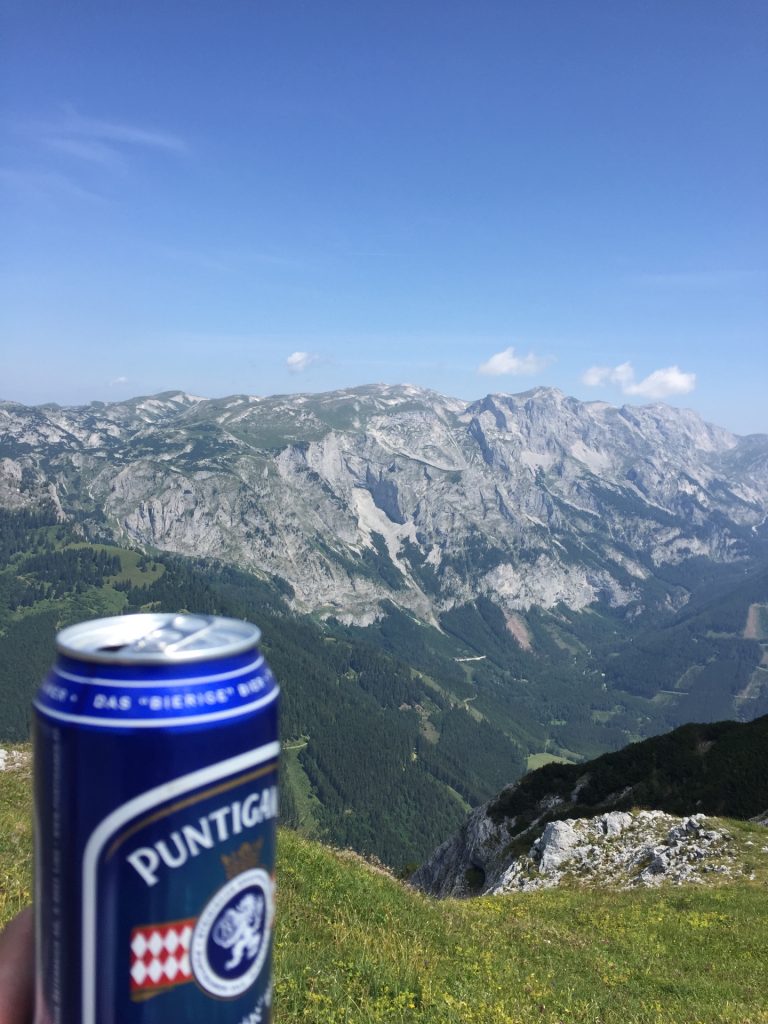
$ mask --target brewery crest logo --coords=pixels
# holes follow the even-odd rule
[[[274,911],[273,883],[268,873],[260,868],[252,868],[237,875],[219,889],[204,908],[195,925],[190,944],[190,964],[195,980],[207,992],[220,998],[234,998],[243,994],[258,978],[267,956]]]

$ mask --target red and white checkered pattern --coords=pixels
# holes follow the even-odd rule
[[[167,923],[139,927],[132,930],[130,945],[131,962],[130,969],[132,998],[142,998],[161,990],[192,980],[192,974],[189,961],[189,949],[195,918]]]

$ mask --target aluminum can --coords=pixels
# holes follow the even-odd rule
[[[37,970],[35,1024],[264,1024],[271,1019],[271,967],[279,742],[277,732],[278,685],[258,649],[259,629],[239,620],[188,614],[141,614],[95,620],[65,629],[57,635],[57,660],[35,698],[35,899]]]

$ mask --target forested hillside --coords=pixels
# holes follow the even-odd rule
[[[628,809],[634,806],[657,809],[679,814],[701,813],[743,818],[755,817],[768,809],[768,719],[767,715],[748,723],[728,721],[707,724],[691,723],[666,734],[633,744],[580,765],[549,764],[525,776],[519,783],[504,790],[488,807],[488,815],[497,823],[514,815],[519,824],[539,813],[542,799],[552,806],[551,818],[591,816],[603,809]]]
[[[656,618],[651,630],[640,630],[615,610],[530,610],[526,617],[510,618],[485,597],[443,613],[436,629],[392,605],[368,628],[291,612],[289,586],[281,581],[246,573],[225,564],[88,543],[76,523],[62,523],[50,510],[0,512],[0,739],[25,740],[29,733],[31,695],[54,657],[54,633],[67,624],[98,616],[153,609],[195,611],[250,619],[262,627],[264,650],[282,684],[283,820],[312,836],[374,854],[396,867],[420,861],[461,823],[468,809],[484,802],[530,767],[554,758],[577,762],[678,724],[686,717],[715,718],[738,712],[748,719],[766,709],[766,689],[760,682],[767,637],[760,610],[768,600],[766,573],[719,575],[706,600],[692,600],[676,617]]]
[[[13,741],[28,738],[31,695],[53,659],[55,632],[67,624],[95,616],[160,608],[185,609],[254,620],[263,630],[263,650],[282,684],[281,731],[285,746],[281,819],[315,836],[376,855],[396,866],[422,857],[460,822],[468,806],[484,799],[524,769],[524,752],[500,730],[467,710],[460,694],[451,693],[450,680],[438,682],[370,642],[348,637],[340,626],[326,628],[309,617],[291,614],[283,599],[285,588],[233,569],[166,556],[154,560],[134,551],[84,544],[71,528],[58,524],[53,514],[1,512],[6,566],[0,574],[0,737]],[[463,766],[464,754],[472,749],[483,751],[473,765]],[[430,666],[438,675],[439,663]]]

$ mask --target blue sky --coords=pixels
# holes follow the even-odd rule
[[[768,6],[761,0],[408,0],[306,0],[144,0],[70,4],[7,0],[3,15],[0,68],[0,335],[3,341],[2,397],[26,402],[112,400],[174,388],[208,396],[322,390],[378,381],[415,383],[467,399],[546,383],[582,398],[638,403],[659,399],[690,407],[736,432],[768,432],[768,150],[764,111],[768,87]]]

